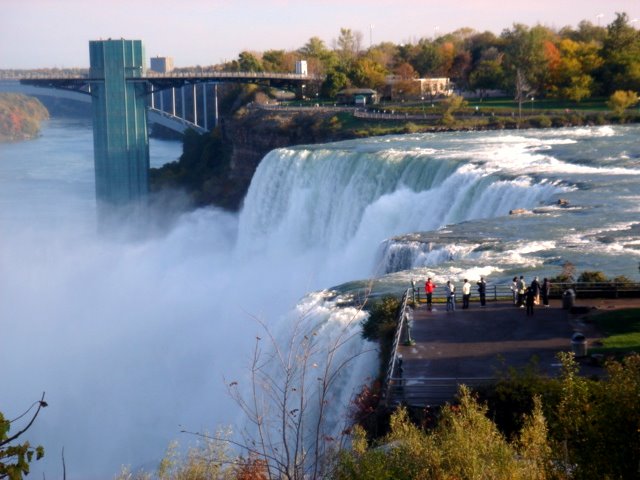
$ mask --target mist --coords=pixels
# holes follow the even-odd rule
[[[84,126],[52,121],[43,137],[31,143],[2,146],[0,210],[1,247],[0,252],[0,365],[2,412],[14,419],[45,392],[48,404],[26,436],[31,443],[45,446],[45,458],[32,464],[33,476],[62,477],[62,447],[69,475],[85,478],[113,477],[123,464],[153,472],[172,439],[187,444],[194,439],[180,434],[181,429],[212,432],[223,425],[238,430],[245,421],[226,392],[225,382],[245,382],[246,369],[256,335],[263,334],[257,318],[282,335],[294,316],[305,316],[312,322],[337,329],[346,321],[342,313],[318,296],[304,294],[323,288],[327,279],[345,277],[348,271],[335,275],[322,268],[323,255],[318,251],[291,253],[286,244],[264,249],[258,236],[250,250],[236,247],[238,216],[212,208],[171,215],[171,223],[150,217],[142,228],[137,219],[122,223],[107,235],[97,234],[93,185],[91,130]],[[350,373],[363,380],[376,366],[375,354]],[[151,151],[172,152],[179,156],[179,145],[152,142]],[[351,390],[345,389],[342,401],[347,405]],[[353,348],[362,348],[358,339]],[[159,203],[170,206],[171,199]]]

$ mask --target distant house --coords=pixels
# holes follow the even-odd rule
[[[372,89],[350,88],[339,91],[336,95],[336,99],[338,103],[345,104],[364,106],[378,103],[379,99],[378,93]]]
[[[410,99],[414,100],[427,98],[431,99],[438,97],[449,96],[453,94],[453,84],[448,77],[424,78],[404,79],[395,75],[390,75],[386,77],[385,97],[392,100],[405,99]]]

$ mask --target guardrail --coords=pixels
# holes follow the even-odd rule
[[[560,299],[566,290],[573,290],[577,298],[636,298],[640,297],[640,282],[565,282],[563,283],[552,283],[550,290],[550,298],[555,299]],[[486,291],[486,301],[502,301],[514,298],[510,284],[487,284]],[[445,303],[447,295],[443,287],[437,287],[433,294],[433,301],[439,303]],[[416,284],[414,291],[417,303],[422,303],[426,302],[426,295],[422,286]],[[479,296],[475,287],[475,283],[472,282],[471,299],[473,301],[479,300]],[[456,301],[461,301],[461,282],[456,285],[457,289]]]
[[[460,385],[465,385],[473,389],[492,384],[496,382],[496,377],[416,377],[412,378],[392,377],[389,382],[388,397],[395,404],[403,404],[420,407],[433,406],[441,406],[448,402],[452,401],[457,393]]]
[[[408,288],[403,295],[398,313],[396,325],[396,329],[392,348],[392,352],[388,364],[382,391],[383,393],[383,403],[387,403],[390,396],[392,385],[391,379],[394,378],[394,374],[396,369],[396,365],[399,345],[407,315],[407,311],[409,299],[413,297],[413,288]]]

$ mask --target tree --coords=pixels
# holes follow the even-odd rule
[[[239,71],[246,72],[259,72],[264,71],[264,67],[258,58],[252,53],[247,51],[244,51],[239,54],[238,61],[238,65]]]
[[[443,116],[442,120],[444,124],[450,124],[454,122],[454,113],[463,108],[467,105],[467,103],[462,96],[454,95],[448,97],[440,103],[441,109],[442,107]]]
[[[383,88],[385,84],[387,71],[385,70],[384,66],[367,57],[357,59],[352,71],[352,75],[351,79],[353,84],[360,87],[369,88],[378,90]]]
[[[262,57],[262,61],[265,71],[274,72],[282,72],[284,73],[293,71],[294,60],[291,55],[283,50],[268,50],[263,53]]]
[[[241,385],[239,381],[229,382],[229,392],[245,414],[250,426],[245,432],[244,448],[254,457],[265,463],[270,478],[299,479],[320,479],[326,472],[326,455],[341,444],[341,438],[336,436],[336,426],[329,425],[326,410],[340,406],[333,405],[336,385],[343,377],[354,359],[367,351],[355,346],[360,344],[360,322],[366,314],[359,308],[352,308],[345,311],[348,319],[340,321],[330,332],[325,325],[311,325],[311,319],[303,315],[290,326],[288,339],[276,338],[264,322],[257,320],[264,332],[265,342],[262,337],[257,337],[249,369],[248,385]]]
[[[530,29],[523,24],[517,24],[510,30],[505,30],[502,35],[505,46],[505,86],[514,93],[515,99],[520,103],[529,95],[539,92],[543,92],[549,71],[549,60],[545,46],[547,45],[546,41],[552,37],[552,32],[540,25]]]
[[[561,57],[557,72],[557,77],[554,84],[550,89],[553,94],[578,102],[584,98],[591,96],[596,88],[594,78],[596,71],[602,64],[602,60],[598,53],[599,47],[595,42],[584,43],[575,41],[569,38],[563,38],[559,44],[559,49]]]
[[[602,46],[602,56],[604,60],[602,72],[606,93],[610,93],[616,90],[631,90],[636,91],[640,90],[640,32],[630,25],[628,16],[624,13],[618,13],[615,20],[607,27],[607,35]]]
[[[618,90],[612,94],[607,103],[610,109],[619,115],[623,114],[626,109],[633,106],[639,102],[639,98],[637,93],[630,91],[626,91]]]
[[[503,82],[504,73],[502,67],[502,56],[498,54],[496,49],[492,49],[491,55],[487,55],[487,58],[481,60],[469,76],[469,86],[473,89],[480,92],[482,99],[486,94],[486,90],[499,89]]]
[[[44,455],[44,449],[42,446],[32,447],[28,441],[23,443],[15,443],[33,424],[41,409],[48,406],[44,400],[45,394],[43,393],[41,399],[33,404],[25,413],[13,420],[6,420],[1,412],[0,415],[0,479],[20,480],[30,472],[30,464],[33,460],[35,454],[35,460],[41,459]],[[15,434],[10,436],[9,433],[12,424],[24,417],[36,406],[38,406],[26,426]]]
[[[321,90],[323,96],[330,98],[334,98],[339,91],[348,86],[349,82],[347,76],[343,73],[337,70],[333,70],[328,73],[322,85]]]
[[[341,28],[339,37],[334,42],[334,47],[337,53],[339,60],[339,66],[347,73],[351,68],[353,63],[361,50],[362,36],[362,32],[354,32],[348,28]]]
[[[509,442],[498,430],[495,424],[487,416],[487,409],[476,401],[468,388],[461,386],[459,393],[459,405],[447,405],[442,409],[438,423],[434,429],[426,432],[410,422],[407,410],[401,407],[392,416],[390,422],[390,433],[374,444],[369,445],[362,429],[354,428],[352,451],[342,451],[332,476],[338,480],[395,478],[412,479],[475,479],[488,478],[521,479],[544,479],[551,465],[546,423],[538,399],[531,414],[526,416],[523,429],[513,442]]]

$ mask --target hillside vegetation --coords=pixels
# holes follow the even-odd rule
[[[37,99],[20,94],[10,93],[0,93],[0,142],[15,141],[33,138],[39,133],[40,127],[40,122],[49,118],[49,114],[46,108]]]

